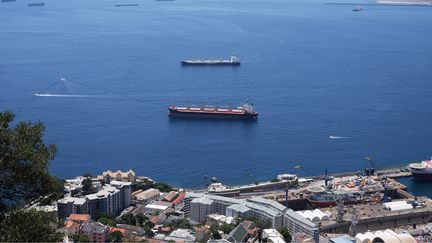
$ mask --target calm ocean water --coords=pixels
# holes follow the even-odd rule
[[[411,193],[416,196],[426,196],[430,198],[432,197],[432,193],[431,186],[430,182],[416,181],[412,178],[408,178],[404,177],[406,178],[398,178],[397,181],[407,186],[407,191]]]
[[[18,120],[42,120],[46,125],[46,142],[58,144],[59,153],[51,167],[53,173],[62,178],[73,177],[88,172],[96,174],[109,169],[134,169],[138,174],[185,187],[204,187],[203,175],[216,176],[225,184],[238,184],[271,178],[281,173],[294,173],[302,175],[321,174],[327,167],[331,173],[362,169],[366,164],[364,156],[372,156],[376,168],[398,166],[428,158],[432,155],[431,139],[432,133],[432,7],[363,6],[362,12],[352,12],[353,6],[327,5],[317,0],[179,0],[172,2],[145,0],[110,1],[104,0],[44,0],[45,7],[27,7],[27,0],[0,4],[0,110],[8,109],[16,112]],[[174,121],[167,118],[167,106],[173,104],[200,103],[237,104],[250,99],[261,114],[257,122],[198,121]],[[181,67],[180,60],[193,57],[227,57],[234,53],[242,58],[242,67]],[[113,7],[117,3],[136,3],[137,7]],[[35,96],[35,93],[64,95],[60,97]]]

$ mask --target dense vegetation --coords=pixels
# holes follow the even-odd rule
[[[88,236],[80,234],[76,234],[72,236],[73,243],[74,242],[90,242],[89,238],[88,237]]]
[[[155,183],[152,181],[148,181],[144,182],[140,182],[133,185],[133,191],[139,190],[139,189],[143,190],[147,190],[148,189],[153,188],[157,189],[162,192],[169,192],[173,190],[173,188],[169,185],[161,182],[157,182]]]
[[[188,229],[192,229],[192,226],[187,218],[179,218],[181,219],[177,219],[170,222],[166,222],[164,225],[165,227],[178,228]]]
[[[35,241],[45,242],[60,241],[63,235],[56,232],[57,220],[54,216],[49,213],[32,210],[24,210],[23,207],[31,202],[37,202],[45,204],[62,196],[63,188],[63,182],[50,174],[48,168],[50,160],[54,159],[57,150],[55,145],[45,145],[42,138],[45,130],[44,125],[40,122],[18,122],[13,128],[11,125],[14,121],[15,115],[11,112],[0,112],[0,119],[0,228],[0,241],[14,242]]]
[[[14,210],[2,216],[2,220],[0,224],[0,242],[21,242],[25,241],[40,242],[52,242],[61,240],[63,237],[62,233],[56,232],[56,218],[53,214],[32,210]]]
[[[286,242],[291,242],[292,238],[292,237],[287,228],[283,227],[279,229],[278,230],[278,231],[283,237]]]

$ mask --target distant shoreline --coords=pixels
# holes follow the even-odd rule
[[[392,5],[394,4],[406,6],[432,6],[432,1],[430,0],[377,0],[378,5],[379,4]]]
[[[355,5],[374,6],[415,6],[428,7],[432,7],[432,1],[428,0],[424,1],[412,0],[414,1],[406,0],[377,0],[377,2],[375,3],[369,3],[349,2],[324,2],[324,4],[333,5]]]

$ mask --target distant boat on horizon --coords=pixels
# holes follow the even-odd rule
[[[34,3],[28,3],[28,7],[40,6],[44,6],[44,2],[38,2]]]
[[[138,3],[127,3],[123,4],[115,4],[116,7],[127,6],[138,6]]]
[[[226,60],[222,59],[193,59],[185,60],[181,61],[181,64],[184,65],[195,65],[199,66],[206,65],[240,65],[240,58],[237,56],[234,55],[230,57],[231,58]]]
[[[354,12],[358,11],[362,11],[363,10],[361,5],[357,5],[352,11],[356,11]]]

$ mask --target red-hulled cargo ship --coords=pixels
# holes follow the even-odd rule
[[[247,102],[241,106],[234,108],[228,107],[206,106],[205,105],[199,106],[190,106],[190,105],[183,107],[174,105],[169,107],[169,117],[196,118],[200,118],[231,119],[235,119],[252,120],[257,119],[258,113],[253,109],[253,105]]]

